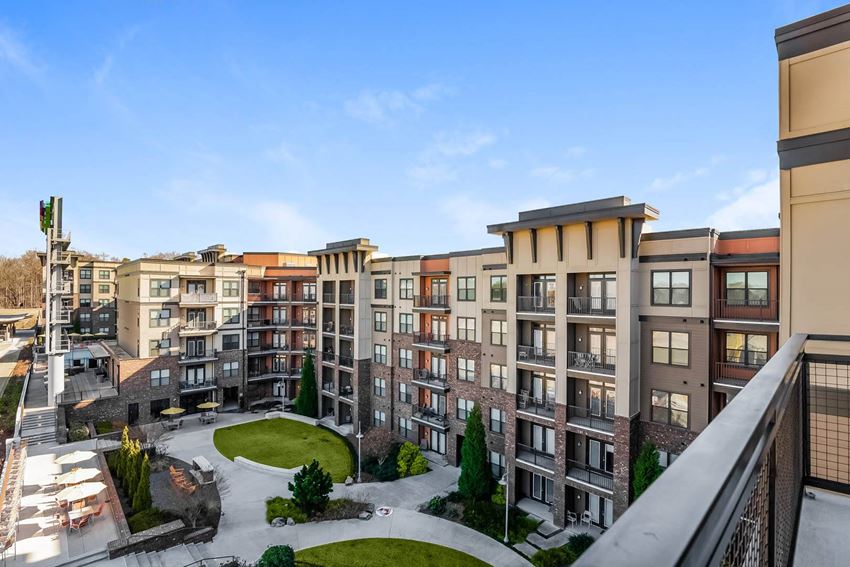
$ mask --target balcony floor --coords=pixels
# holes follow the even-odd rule
[[[805,487],[805,492],[815,494],[814,500],[803,495],[796,541],[794,565],[809,565],[823,567],[847,565],[847,559],[850,555],[850,540],[847,536],[847,526],[850,526],[850,496],[817,488]]]

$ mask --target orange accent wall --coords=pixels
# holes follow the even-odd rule
[[[420,272],[426,272],[449,271],[449,259],[447,258],[441,259],[421,260],[420,265]]]
[[[758,238],[750,238],[727,240],[716,240],[715,253],[722,254],[745,254],[762,253],[779,252],[779,248],[780,244],[779,237],[762,237]]]

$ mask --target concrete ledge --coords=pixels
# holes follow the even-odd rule
[[[289,469],[267,465],[250,460],[241,456],[237,456],[234,460],[236,464],[249,469],[282,477],[291,481],[295,474],[302,468],[300,467]]]
[[[273,411],[265,413],[265,419],[271,419],[280,418],[293,420],[315,426],[318,426],[320,420],[288,412]]]

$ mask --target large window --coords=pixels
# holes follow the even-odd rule
[[[374,354],[373,358],[374,362],[381,364],[387,364],[387,345],[374,344]]]
[[[80,284],[80,293],[85,294],[90,294],[92,289],[92,288],[91,284]]]
[[[108,322],[110,318],[110,314],[108,313],[99,313],[98,316],[98,320],[102,322]]]
[[[744,305],[749,306],[766,306],[769,298],[768,289],[768,274],[765,270],[756,272],[728,272],[726,275],[726,300],[729,305],[738,306]]]
[[[761,366],[766,363],[768,356],[768,335],[739,333],[726,333],[725,358],[727,363],[743,364],[753,366]]]
[[[171,292],[171,280],[165,279],[151,279],[150,282],[150,297],[166,297],[170,296]]]
[[[412,398],[412,394],[410,385],[403,383],[399,383],[399,401],[407,403],[411,403]]]
[[[399,351],[399,368],[412,368],[412,350],[408,349],[400,348]]]
[[[652,271],[652,305],[690,306],[691,302],[691,270],[683,270],[681,271]]]
[[[457,418],[462,420],[466,420],[469,414],[475,406],[474,400],[469,400],[461,398],[457,398]]]
[[[492,302],[507,302],[507,276],[502,275],[500,276],[491,276],[490,281],[490,294]]]
[[[409,334],[413,333],[413,315],[408,313],[401,313],[399,316],[399,332],[403,334]]]
[[[111,279],[110,271],[108,270],[99,270],[99,279],[103,280],[107,280]]]
[[[659,331],[652,331],[652,362],[658,364],[665,364],[679,366],[689,366],[689,334],[685,332]]]
[[[652,406],[651,417],[652,422],[662,423],[684,428],[688,428],[689,397],[685,394],[672,393],[666,391],[653,389],[651,393],[652,398],[651,402]]]
[[[99,284],[98,287],[98,292],[101,293],[109,293],[110,291],[110,285],[108,284]]]
[[[149,352],[150,356],[159,356],[162,354],[167,354],[170,349],[171,345],[170,339],[154,339],[149,341]]]
[[[386,379],[382,378],[375,377],[373,380],[373,384],[374,394],[381,397],[385,396],[386,392]]]
[[[223,297],[239,297],[239,281],[223,281]]]
[[[238,324],[240,321],[240,309],[236,307],[223,307],[222,310],[223,324]]]
[[[374,330],[378,332],[387,332],[387,313],[382,311],[375,311],[374,314]]]
[[[87,323],[91,321],[91,313],[79,313],[79,318],[81,322],[87,322]],[[164,326],[162,325],[150,325],[153,326]]]
[[[239,362],[237,361],[223,363],[222,374],[223,372],[223,377],[233,377],[238,375],[239,367]]]
[[[507,386],[507,366],[505,365],[490,363],[490,384],[491,388],[495,388],[505,390]]]
[[[502,346],[507,344],[507,321],[501,321],[493,320],[491,323],[491,345]]]
[[[476,322],[475,318],[463,317],[458,317],[457,322],[457,335],[458,340],[475,341],[476,329]]]
[[[170,320],[170,309],[160,309],[158,310],[154,309],[149,312],[149,327],[168,327]]]
[[[398,432],[401,437],[406,439],[410,437],[412,432],[412,420],[408,418],[400,417],[398,419]]]
[[[239,350],[240,346],[240,338],[239,334],[222,334],[222,350]]]
[[[379,427],[385,425],[386,417],[385,412],[377,410],[374,410],[373,417],[373,425]]]
[[[409,278],[399,279],[399,299],[413,299],[413,279]]]
[[[89,280],[92,279],[92,270],[89,268],[81,268],[79,272],[79,275],[80,279],[85,279]]]
[[[387,299],[387,280],[382,278],[374,280],[374,299]]]
[[[474,301],[476,298],[476,277],[457,277],[458,289],[458,301]]]
[[[506,412],[500,409],[494,408],[490,408],[490,431],[497,433],[503,434],[504,432],[507,416]]]
[[[160,370],[152,370],[150,373],[150,383],[151,387],[165,386],[169,385],[170,379],[170,369],[162,369]]]
[[[459,380],[468,381],[475,381],[475,360],[458,357],[457,360],[457,376]]]
[[[489,451],[489,460],[491,467],[491,471],[495,479],[501,479],[505,473],[506,463],[505,455],[494,451]]]

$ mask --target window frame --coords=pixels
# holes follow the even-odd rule
[[[456,278],[457,282],[457,301],[476,301],[476,276],[459,276]],[[471,287],[468,285],[471,279]],[[462,282],[467,285],[461,285]]]
[[[691,331],[676,331],[664,329],[650,329],[650,363],[653,364],[681,368],[691,368],[690,347]],[[679,364],[673,363],[672,333],[685,335],[687,338],[687,364]],[[654,340],[655,333],[667,333],[667,346],[656,347]],[[667,362],[657,361],[655,355],[656,348],[665,348],[667,352]]]
[[[457,317],[457,340],[462,340],[474,342],[476,341],[477,326],[475,317]],[[465,326],[462,333],[461,321],[464,321]],[[468,324],[470,320],[472,322],[471,329]],[[470,339],[470,330],[472,335]]]
[[[387,332],[387,311],[373,311],[373,330],[376,332]]]
[[[653,388],[650,392],[650,421],[654,423],[658,423],[686,430],[690,429],[690,394],[675,392]],[[684,396],[686,403],[686,410],[674,410],[672,407],[672,399],[674,395],[677,396]],[[673,422],[672,418],[673,412],[684,413],[686,424],[682,425]],[[665,395],[667,401],[666,405],[655,405],[656,393]],[[666,420],[662,420],[656,419],[656,408],[660,411],[666,412]]]
[[[412,349],[403,348],[399,348],[398,351],[399,368],[408,369],[413,368],[413,353]]]
[[[508,275],[490,275],[490,301],[496,303],[506,303],[508,294]],[[494,288],[495,281],[499,281],[503,284]]]
[[[386,397],[386,379],[384,378],[375,376],[373,379],[373,391],[374,395],[382,397]]]
[[[238,280],[224,280],[222,283],[222,297],[226,297],[231,298],[240,296],[240,288]]]
[[[165,368],[163,369],[154,369],[149,372],[149,383],[150,387],[157,387],[168,386],[170,383],[170,369]],[[156,379],[154,376],[156,373]],[[163,372],[165,374],[163,377]],[[156,380],[156,383],[153,382]]]
[[[765,307],[770,305],[771,292],[770,287],[770,270],[732,270],[724,272],[723,285],[723,298],[728,305],[736,307]],[[742,303],[730,303],[728,295],[729,288],[728,285],[728,276],[732,274],[744,274],[744,286],[742,290],[744,293],[744,298]],[[764,289],[765,293],[764,305],[755,302],[760,300],[751,300],[749,297],[751,288],[749,283],[749,276],[756,273],[760,274],[765,273],[765,288],[752,288],[756,290]]]
[[[507,346],[507,336],[508,332],[507,325],[507,320],[492,319],[490,322],[490,346]],[[500,324],[500,331],[493,331],[494,324]],[[498,335],[500,342],[494,342],[494,337]]]
[[[409,384],[400,381],[399,385],[398,396],[398,400],[401,402],[410,404],[412,401],[412,392]],[[401,388],[404,387],[404,390]]]
[[[384,299],[384,300],[388,298],[388,287],[387,278],[376,278],[374,281],[374,299]]]
[[[240,350],[241,343],[240,334],[238,333],[221,333],[222,343],[222,351]],[[236,347],[228,346],[227,340],[231,340],[234,336],[236,339]]]
[[[475,374],[476,368],[476,363],[475,359],[457,356],[456,359],[456,372],[458,381],[475,382],[476,380]],[[463,371],[461,368],[461,361],[463,361]]]
[[[455,414],[457,419],[464,421],[468,419],[470,413],[477,403],[473,400],[457,397],[456,400],[456,410]],[[461,418],[462,404],[464,414]]]
[[[489,431],[496,434],[504,435],[505,430],[507,421],[507,412],[499,408],[491,407],[490,410],[490,418]],[[494,419],[494,412],[498,412],[498,419]],[[498,423],[498,427],[494,429],[494,423]]]
[[[412,313],[399,313],[399,332],[402,334],[412,334],[413,332],[414,319]],[[409,323],[403,323],[402,318],[409,318]]]
[[[693,301],[693,270],[689,268],[683,269],[650,270],[650,303],[652,306],[667,307],[692,307]],[[673,288],[673,273],[688,273],[688,300],[686,304],[677,303],[673,303],[673,290],[678,288]],[[669,302],[665,303],[656,302],[655,295],[655,273],[667,273],[669,276],[669,282],[668,287],[657,289],[666,289],[669,293]]]
[[[507,365],[500,364],[496,363],[490,363],[490,387],[502,390],[507,390]],[[493,368],[495,367],[501,368],[503,372],[497,375],[493,375]],[[493,382],[495,377],[499,380],[499,385],[494,386]]]
[[[404,300],[412,300],[414,295],[414,289],[413,278],[400,278],[399,281],[399,299]]]
[[[387,346],[383,344],[374,343],[373,350],[373,362],[380,364],[387,365]],[[383,351],[380,355],[378,352],[382,350]]]

